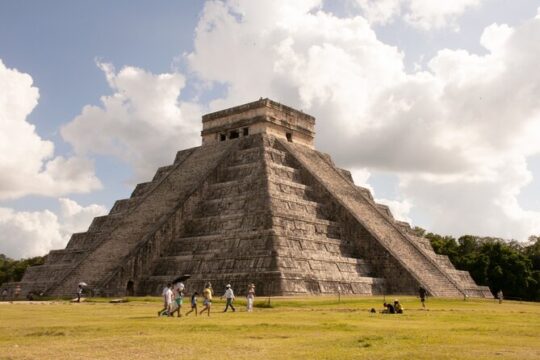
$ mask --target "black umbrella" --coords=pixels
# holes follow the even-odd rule
[[[172,283],[175,284],[181,282],[183,282],[187,280],[192,276],[188,274],[183,274],[185,275],[180,276],[174,280],[173,281]]]

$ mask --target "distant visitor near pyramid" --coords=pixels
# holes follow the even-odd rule
[[[158,169],[152,181],[137,185],[130,198],[116,201],[108,216],[95,217],[87,232],[73,234],[65,250],[51,250],[44,265],[28,268],[21,283],[10,284],[10,292],[18,286],[23,297],[29,292],[51,296],[74,296],[79,282],[85,282],[94,295],[107,296],[142,295],[159,295],[164,284],[181,275],[191,274],[185,289],[200,290],[208,280],[219,290],[229,283],[240,293],[251,283],[255,283],[258,295],[355,294],[416,294],[420,286],[433,296],[464,297],[492,297],[488,288],[476,285],[468,272],[456,270],[446,256],[435,254],[428,240],[417,236],[407,223],[394,220],[387,206],[376,203],[368,190],[354,185],[350,172],[336,167],[329,156],[314,150],[315,120],[312,116],[267,99],[260,100],[203,116],[202,146],[179,151],[173,164]]]

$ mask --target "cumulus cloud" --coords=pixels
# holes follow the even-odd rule
[[[226,86],[226,96],[215,100],[210,106],[217,108],[249,101],[264,95],[317,115],[317,147],[334,155],[338,163],[350,168],[391,171],[399,175],[402,207],[396,210],[405,217],[412,206],[423,209],[429,222],[421,225],[435,231],[459,235],[465,233],[498,234],[520,239],[539,231],[540,213],[522,210],[517,200],[520,189],[530,182],[532,176],[527,167],[527,158],[540,152],[540,143],[536,140],[540,135],[540,74],[537,70],[540,53],[540,20],[535,18],[517,28],[496,24],[487,27],[479,42],[486,48],[487,54],[478,55],[462,50],[442,49],[428,62],[428,70],[412,73],[404,71],[402,51],[381,42],[364,17],[338,18],[321,10],[321,1],[298,1],[293,8],[285,1],[262,1],[255,6],[249,1],[236,0],[227,2],[207,2],[196,31],[195,50],[187,57],[193,71],[207,84],[218,83]],[[456,6],[443,7],[448,14],[458,14],[467,7],[477,5],[479,1],[459,1]],[[430,9],[427,3],[419,1],[414,9]]]
[[[111,64],[98,63],[114,93],[101,98],[101,106],[86,105],[80,114],[62,128],[61,133],[64,139],[72,145],[78,154],[96,154],[116,157],[133,167],[135,174],[135,181],[148,180],[159,166],[171,163],[177,150],[198,145],[200,137],[199,133],[201,126],[200,120],[201,110],[196,104],[179,100],[180,93],[185,85],[185,77],[179,73],[153,74],[139,68],[127,66],[117,72]]]
[[[485,0],[455,0],[451,1],[439,0],[353,0],[358,7],[362,9],[363,14],[371,24],[385,24],[394,21],[396,17],[402,17],[404,21],[414,27],[424,30],[438,29],[446,27],[451,27],[457,30],[458,28],[456,21],[465,11],[479,6]]]
[[[74,201],[66,198],[60,198],[60,213],[56,214],[49,210],[29,212],[22,211],[18,212],[10,208],[0,207],[0,252],[10,257],[15,258],[38,256],[44,255],[52,249],[60,249],[65,247],[72,233],[86,230],[94,217],[103,215],[108,211],[105,207],[93,204],[86,207],[81,206]]]
[[[27,118],[38,103],[39,95],[38,89],[33,86],[33,81],[30,75],[6,67],[0,59],[0,116],[0,199],[12,199],[32,194],[55,196],[75,192],[87,192],[99,188],[101,184],[94,174],[93,162],[85,158],[77,157],[66,158],[61,156],[54,157],[54,144],[50,141],[44,140],[37,134],[33,125],[27,122]]]

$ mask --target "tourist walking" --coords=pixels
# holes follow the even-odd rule
[[[173,285],[169,283],[168,285],[163,288],[162,292],[163,302],[163,308],[157,313],[159,317],[160,316],[164,315],[164,313],[166,310],[168,315],[170,298],[169,293],[169,291],[172,286]]]
[[[235,309],[232,303],[233,303],[234,297],[235,299],[234,293],[232,289],[230,284],[226,284],[226,289],[224,294],[225,295],[221,296],[226,298],[226,306],[223,312],[227,312],[227,311],[229,307],[231,308],[234,313],[235,311]]]
[[[248,287],[247,292],[247,312],[251,312],[253,311],[253,307],[255,294],[255,286],[252,282]]]
[[[77,294],[77,301],[79,304],[82,296],[83,290],[83,288],[81,284],[78,285]]]
[[[203,299],[204,297],[203,303],[204,307],[203,308],[200,312],[199,314],[201,314],[206,311],[207,311],[208,316],[210,316],[210,312],[212,300],[213,292],[212,287],[210,282],[208,282],[205,287],[203,291]]]
[[[497,300],[498,298],[499,304],[502,304],[503,298],[504,297],[503,294],[502,289],[501,289],[497,292],[496,296]]]
[[[195,316],[199,315],[198,314],[197,307],[197,301],[198,291],[197,293],[196,291],[192,294],[190,304],[191,302],[191,310],[189,311],[185,314],[186,316],[190,314],[191,312],[195,312]]]
[[[184,283],[180,282],[174,285],[174,292],[175,304],[172,304],[176,306],[170,315],[173,316],[176,311],[179,317],[183,316],[181,314],[181,310],[183,302],[183,297]]]
[[[427,291],[422,287],[420,287],[419,290],[419,294],[420,300],[422,304],[422,306],[425,310],[425,302]]]

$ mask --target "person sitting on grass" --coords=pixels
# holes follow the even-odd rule
[[[397,299],[395,299],[394,304],[394,308],[396,313],[399,314],[403,314],[403,310],[404,310],[402,305],[401,305]]]
[[[192,295],[191,298],[191,310],[186,313],[185,316],[189,315],[191,312],[195,312],[195,316],[199,315],[198,314],[197,309],[197,300],[198,292],[195,291]]]
[[[396,314],[394,306],[390,303],[386,303],[386,302],[382,305],[386,308],[381,312],[384,314]]]
[[[212,287],[210,282],[208,283],[207,283],[205,288],[203,291],[203,298],[204,296],[203,304],[204,306],[202,310],[201,310],[199,314],[201,314],[206,311],[207,311],[208,316],[210,316],[210,311],[212,300]]]

